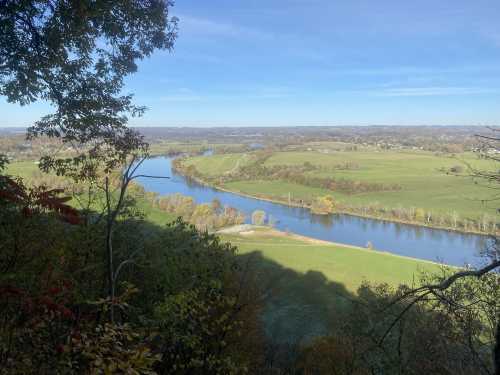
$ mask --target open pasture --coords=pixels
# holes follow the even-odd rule
[[[486,201],[492,196],[492,190],[483,183],[474,181],[470,176],[469,167],[490,170],[494,167],[492,162],[478,159],[475,154],[441,155],[418,150],[402,150],[388,151],[366,148],[356,151],[333,151],[329,150],[293,151],[276,152],[263,163],[265,167],[282,166],[301,166],[308,162],[316,168],[306,174],[311,177],[330,177],[355,181],[400,186],[401,190],[375,191],[349,194],[282,181],[243,181],[233,180],[222,186],[228,189],[256,196],[266,196],[270,198],[287,199],[290,192],[295,199],[305,199],[320,195],[331,194],[340,202],[356,206],[363,206],[375,204],[388,208],[420,208],[442,214],[448,214],[455,212],[461,217],[476,219],[485,213],[491,216],[495,215],[495,203]],[[230,154],[191,158],[186,164],[193,164],[199,172],[208,177],[214,177],[227,174],[241,166],[250,164],[256,158],[251,154]],[[452,172],[453,168],[458,168],[459,173]],[[341,166],[348,164],[347,169]]]

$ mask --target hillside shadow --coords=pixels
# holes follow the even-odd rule
[[[281,264],[267,258],[260,251],[256,250],[249,253],[236,255],[242,267],[247,267],[251,276],[250,282],[256,283],[261,297],[262,309],[262,322],[268,341],[277,345],[300,344],[310,342],[313,338],[334,333],[338,329],[345,316],[351,312],[357,301],[357,296],[350,292],[343,284],[329,280],[322,272],[312,270],[305,273],[301,273],[285,267]],[[134,242],[140,243],[141,237],[151,239],[161,235],[165,227],[143,220],[139,225],[141,230]],[[130,240],[130,230],[126,240]]]
[[[265,257],[259,250],[238,256],[242,263],[248,264],[260,286],[263,297],[263,322],[267,338],[277,344],[296,344],[309,342],[313,338],[334,332],[342,320],[342,316],[349,313],[356,302],[356,296],[349,292],[343,284],[328,280],[323,273],[316,271],[309,271],[305,273],[299,273]]]

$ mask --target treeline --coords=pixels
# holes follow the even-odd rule
[[[139,196],[143,196],[154,207],[166,212],[171,213],[194,225],[198,230],[205,231],[213,231],[228,226],[243,224],[245,221],[245,215],[241,211],[226,205],[224,207],[218,199],[214,199],[209,203],[196,204],[193,198],[189,196],[185,196],[179,193],[166,196],[159,196],[158,194],[150,192],[139,192]],[[134,189],[140,189],[143,187],[136,187]]]
[[[363,206],[350,204],[336,201],[333,196],[324,196],[315,198],[305,202],[306,206],[310,207],[312,212],[319,214],[339,213],[348,213],[362,216],[420,225],[436,227],[466,232],[476,232],[490,234],[498,233],[498,224],[495,217],[484,213],[478,218],[469,218],[461,216],[458,212],[454,211],[447,213],[439,213],[417,207],[401,207],[387,208],[377,203],[369,204]],[[291,203],[304,203],[304,200],[291,199]]]
[[[232,181],[253,180],[280,180],[311,187],[341,192],[347,194],[387,191],[399,191],[402,187],[398,184],[388,184],[359,181],[349,179],[332,177],[315,177],[309,173],[327,170],[340,170],[359,169],[359,164],[347,162],[338,164],[327,169],[315,166],[309,162],[306,162],[302,165],[277,165],[266,167],[263,162],[273,154],[266,152],[258,152],[256,155],[256,161],[249,165],[241,166],[231,173],[213,178],[211,182],[222,184]],[[194,165],[184,166],[182,159],[173,163],[173,168],[188,177],[201,178],[206,178],[203,174],[198,171]]]
[[[497,233],[499,224],[494,216],[484,213],[478,218],[465,217],[456,211],[446,213],[433,211],[418,207],[385,207],[377,203],[371,203],[364,205],[355,205],[344,202],[337,201],[334,196],[314,197],[307,199],[290,196],[270,195],[256,197],[271,199],[290,204],[308,207],[315,213],[321,214],[338,213],[345,213],[419,225],[443,228],[466,232],[475,232],[488,234]],[[182,159],[176,159],[173,164],[173,168],[187,177],[205,181],[216,185],[233,180],[274,179],[284,180],[308,186],[340,191],[352,194],[356,192],[379,191],[365,189],[401,189],[399,185],[390,186],[374,184],[366,184],[354,181],[316,178],[307,176],[304,174],[317,168],[309,163],[299,166],[281,166],[265,167],[260,163],[254,163],[241,169],[230,176],[220,176],[216,178],[208,179],[192,165],[185,165]],[[452,167],[455,173],[460,172]],[[274,170],[275,174],[267,173]]]
[[[391,220],[413,224],[444,228],[467,232],[476,232],[490,234],[498,232],[498,224],[495,217],[484,213],[478,218],[470,218],[462,216],[457,212],[453,211],[446,213],[432,211],[417,207],[396,207],[390,208],[384,207],[377,203],[370,204],[363,206],[358,206],[342,203],[337,206],[337,209],[344,212],[358,214],[362,216],[369,216],[377,218]]]
[[[324,168],[315,166],[309,162],[306,162],[302,165],[274,165],[268,167],[264,166],[264,161],[263,157],[259,157],[255,163],[240,168],[227,177],[223,175],[222,179],[241,180],[255,180],[259,179],[270,180],[281,180],[306,186],[340,192],[350,194],[385,191],[394,191],[401,190],[400,184],[387,184],[358,181],[343,178],[329,177],[315,177],[310,173],[324,170]],[[330,167],[329,170],[346,170],[359,168],[358,164],[346,162]],[[268,154],[263,156],[266,158],[272,156]]]

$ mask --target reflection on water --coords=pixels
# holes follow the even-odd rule
[[[439,261],[452,265],[477,264],[481,261],[477,256],[481,250],[485,248],[489,240],[486,236],[459,233],[404,224],[337,214],[327,215],[314,215],[307,209],[288,206],[249,198],[203,186],[171,171],[171,159],[166,157],[159,157],[145,161],[137,173],[141,174],[171,176],[171,180],[155,179],[140,179],[146,190],[164,194],[180,193],[191,196],[199,203],[208,202],[215,198],[219,199],[223,205],[227,205],[237,208],[245,213],[248,221],[253,210],[263,210],[277,221],[276,228],[319,239],[360,246],[364,246],[370,241],[375,249],[386,251],[396,254],[434,261]]]

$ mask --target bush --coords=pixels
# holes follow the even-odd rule
[[[255,210],[252,214],[251,221],[252,219],[252,224],[261,226],[265,224],[266,217],[266,213],[264,211],[260,210]]]

